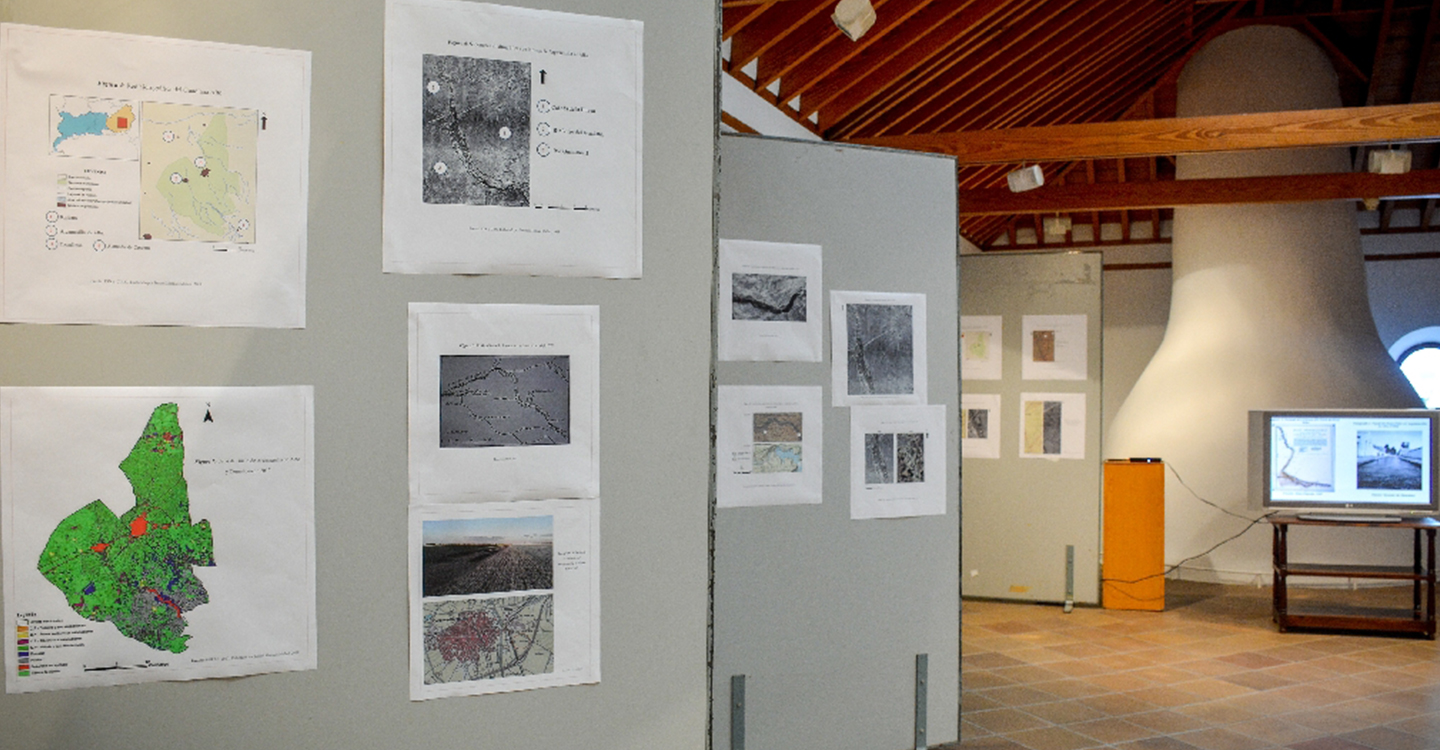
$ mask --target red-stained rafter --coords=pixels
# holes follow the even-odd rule
[[[980,128],[998,128],[1025,121],[1051,123],[1062,122],[1061,106],[1071,97],[1093,96],[1107,86],[1117,86],[1137,77],[1136,58],[1154,56],[1145,52],[1145,41],[1151,39],[1178,14],[1162,13],[1136,23],[1118,32],[1102,36],[1092,52],[1082,52],[1056,72],[1036,77],[1040,84],[1022,96],[1017,86],[1003,87],[992,100],[979,100],[959,108],[930,131],[935,132]],[[1122,75],[1111,71],[1126,71]]]
[[[727,4],[723,7],[722,14],[723,24],[722,39],[730,39],[752,22],[759,18],[773,2],[761,2],[747,5],[733,6]]]
[[[850,85],[833,97],[816,96],[812,105],[820,109],[822,126],[827,133],[833,133],[833,127],[863,107],[866,111],[889,104],[928,84],[946,65],[964,57],[996,28],[1012,21],[1012,16],[1000,14],[1001,9],[1020,8],[1013,13],[1024,14],[1031,4],[1024,0],[991,0],[983,5],[975,6],[919,39],[902,53],[869,73],[866,86]],[[1066,6],[1079,0],[1065,0]]]
[[[762,15],[731,39],[730,69],[738,71],[776,45],[787,35],[813,17],[827,11],[829,6],[825,2],[805,1],[780,2],[766,9]]]
[[[1105,0],[1055,0],[1042,9],[1048,20],[1041,22],[1029,17],[1042,11],[1040,4],[1034,4],[1013,16],[998,37],[987,41],[983,34],[970,34],[957,38],[952,53],[934,61],[922,75],[904,80],[902,87],[891,89],[884,101],[873,101],[849,113],[831,113],[825,128],[828,137],[833,140],[848,139],[867,129],[868,125],[884,118],[887,123],[897,118],[887,116],[898,110],[902,115],[913,111],[916,105],[908,102],[917,94],[927,101],[936,95],[936,83],[944,80],[949,73],[963,65],[963,69],[980,71],[989,70],[1030,36],[1035,28],[1050,29],[1058,17],[1067,19],[1066,25],[1073,19],[1076,5],[1092,6]]]
[[[827,47],[855,46],[833,21],[829,13],[814,15],[801,25],[788,33],[764,55],[759,58],[755,89],[764,89],[790,75],[797,67]],[[889,3],[885,0],[871,0],[878,19],[910,14],[922,7],[924,0],[895,0]],[[782,89],[779,100],[783,102],[794,98],[799,92],[787,92]],[[862,39],[868,38],[876,31],[873,27]]]
[[[836,134],[896,135],[938,130],[929,121],[938,113],[928,107],[938,101],[939,112],[957,104],[963,105],[963,92],[1006,90],[1008,82],[1079,45],[1094,39],[1084,39],[1111,17],[1144,0],[1087,0],[1055,15],[1042,25],[1017,25],[986,49],[983,56],[971,60],[956,74],[939,81],[899,104],[904,115],[876,122],[877,112],[862,120],[840,126]]]
[[[798,96],[804,97],[829,76],[863,55],[868,59],[907,43],[907,36],[915,34],[915,29],[929,29],[961,12],[966,3],[941,0],[914,0],[899,2],[892,0],[885,13],[877,16],[876,25],[858,40],[852,41],[842,36],[831,40],[781,78],[781,98],[786,102]]]

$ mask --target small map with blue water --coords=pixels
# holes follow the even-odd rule
[[[135,160],[139,158],[139,129],[137,125],[138,103],[126,100],[58,95],[52,95],[50,99],[50,150],[59,155],[87,158]]]

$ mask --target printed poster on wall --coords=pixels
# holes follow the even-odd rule
[[[0,388],[0,531],[3,535],[6,693],[20,693],[94,686],[238,676],[316,668],[313,393],[309,386],[287,387],[163,388]]]
[[[841,291],[831,291],[832,367],[832,400],[834,406],[921,404],[927,401],[926,300],[924,294]]]
[[[1084,380],[1087,376],[1087,315],[1027,315],[1022,317],[1022,380]]]
[[[0,25],[0,66],[3,70],[3,207],[0,216],[0,319],[11,322],[302,328],[305,324],[310,72],[310,52],[5,24]]]
[[[598,437],[599,308],[595,306],[415,303],[409,305],[409,455],[411,503],[595,497],[599,494]]]
[[[418,700],[600,682],[599,561],[599,499],[411,506],[409,534],[410,604],[410,698]]]
[[[960,367],[962,380],[998,380],[1002,378],[1003,347],[1002,342],[1002,316],[961,316]]]
[[[717,328],[718,356],[721,361],[786,361],[819,362],[823,357],[821,247],[815,245],[720,239],[719,244],[719,296]]]
[[[388,273],[479,273],[638,278],[641,274],[642,35],[642,22],[450,0],[387,0],[385,28],[383,266]]]
[[[851,519],[867,519],[935,515],[944,515],[946,511],[946,429],[944,404],[943,405],[854,407],[850,413]]]
[[[962,393],[960,403],[962,416],[961,423],[961,457],[967,459],[999,459],[1000,455],[1001,398],[999,394],[970,394]]]
[[[717,463],[717,507],[804,504],[819,504],[822,500],[822,433],[823,394],[820,386],[718,386],[717,402],[716,445]]]
[[[1019,457],[1024,458],[1069,459],[1084,459],[1085,453],[1086,398],[1084,393],[1021,393],[1020,398],[1020,436]]]

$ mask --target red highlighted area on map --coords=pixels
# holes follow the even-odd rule
[[[96,622],[111,622],[124,635],[158,650],[180,653],[187,649],[185,613],[209,601],[207,590],[191,569],[196,565],[214,566],[212,530],[207,520],[191,523],[187,485],[184,475],[184,449],[177,404],[169,403],[155,407],[139,439],[119,467],[131,484],[135,506],[118,517],[99,499],[68,515],[52,533],[37,565],[39,572],[65,595],[69,606],[82,616]]]

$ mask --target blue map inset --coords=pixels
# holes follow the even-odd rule
[[[110,132],[108,122],[110,114],[102,112],[88,112],[81,114],[74,114],[63,111],[59,113],[60,120],[56,127],[60,135],[52,144],[53,150],[58,150],[62,142],[72,137],[88,135],[104,135]]]

